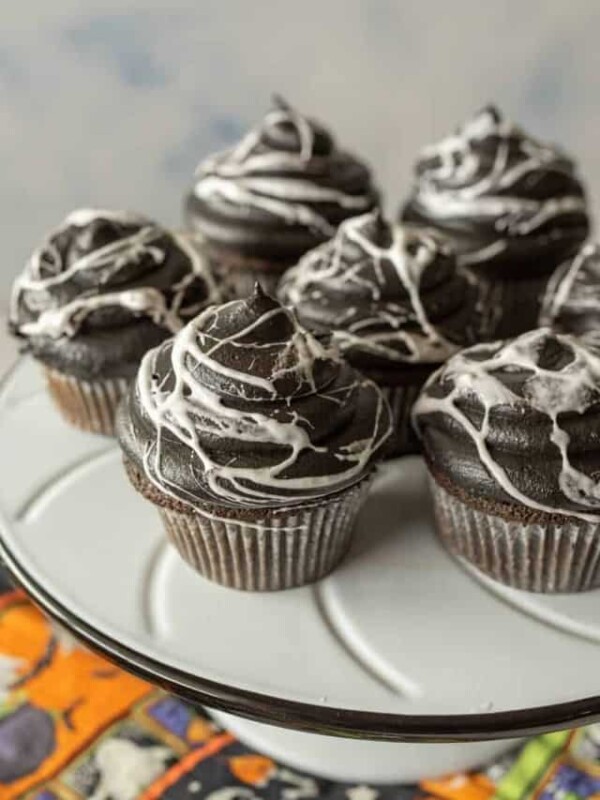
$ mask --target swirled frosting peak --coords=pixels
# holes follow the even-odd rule
[[[574,258],[567,261],[557,269],[548,284],[543,303],[540,318],[540,324],[550,326],[562,332],[582,335],[600,342],[600,245],[590,242],[583,246]]]
[[[135,386],[119,421],[119,436],[125,453],[160,490],[192,506],[203,502],[254,507],[300,503],[331,494],[361,480],[368,473],[391,429],[389,409],[378,388],[347,365],[330,343],[316,339],[300,326],[293,314],[257,288],[252,297],[205,310],[170,341],[149,352],[143,360]]]
[[[572,252],[585,237],[589,227],[584,190],[571,160],[558,148],[538,141],[510,122],[494,107],[486,107],[455,133],[437,144],[424,148],[416,167],[416,182],[412,196],[404,211],[404,219],[438,225],[463,243],[461,259],[465,265],[484,266],[520,257],[528,258],[533,238],[537,247],[544,246],[548,252],[537,250],[535,255],[549,257],[530,261],[526,268],[547,273],[549,260],[550,268]]]
[[[248,133],[237,146],[203,161],[197,169],[197,179],[188,202],[188,212],[193,223],[211,243],[236,249],[254,256],[261,256],[282,260],[295,259],[309,248],[331,237],[342,220],[367,211],[375,205],[377,198],[367,167],[348,153],[339,149],[332,135],[321,124],[302,115],[280,98],[275,98],[275,105],[258,127]]]
[[[550,329],[542,328],[524,334],[513,340],[475,346],[453,356],[428,382],[414,408],[415,419],[424,438],[425,450],[435,471],[440,470],[455,484],[476,498],[516,504],[541,512],[570,514],[587,519],[600,519],[600,353],[575,337],[553,333]]]
[[[347,357],[358,366],[386,368],[399,363],[441,363],[462,346],[473,342],[477,326],[476,311],[477,292],[467,279],[457,273],[455,257],[442,242],[427,230],[408,226],[390,226],[378,210],[343,222],[333,239],[305,255],[298,265],[286,272],[280,292],[284,302],[297,309],[302,322],[312,329],[333,332],[333,339]]]
[[[144,216],[128,212],[82,209],[71,213],[32,255],[14,284],[11,302],[10,323],[13,332],[26,338],[67,339],[92,330],[118,328],[141,316],[171,334],[182,327],[184,319],[189,318],[217,297],[217,291],[203,258],[185,237],[169,232]]]

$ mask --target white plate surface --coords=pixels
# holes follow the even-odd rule
[[[576,596],[546,597],[505,590],[472,575],[443,552],[434,535],[422,461],[414,457],[392,462],[382,470],[357,525],[355,547],[335,574],[317,586],[272,594],[247,594],[221,588],[197,576],[164,541],[157,512],[128,485],[115,443],[74,431],[62,422],[45,395],[35,365],[22,363],[6,383],[0,405],[0,498],[4,546],[40,587],[97,631],[156,661],[237,689],[330,708],[405,714],[478,714],[562,703],[600,694],[600,592]]]

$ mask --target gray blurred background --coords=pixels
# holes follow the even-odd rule
[[[192,2],[137,0],[98,3],[93,0],[2,0],[0,11],[0,214],[3,221],[3,265],[0,280],[1,308],[5,308],[10,284],[33,245],[73,207],[84,205],[125,207],[146,212],[167,224],[179,222],[181,197],[199,158],[234,141],[267,110],[271,93],[278,90],[300,109],[329,124],[341,142],[369,159],[386,194],[388,210],[395,210],[408,185],[411,163],[419,147],[449,132],[459,122],[491,99],[538,136],[560,142],[579,160],[594,196],[600,186],[600,45],[600,2],[593,0],[295,0],[198,0]]]

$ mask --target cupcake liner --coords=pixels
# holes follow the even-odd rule
[[[490,276],[483,276],[479,273],[465,268],[477,282],[481,291],[481,302],[483,310],[482,335],[488,340],[509,338],[538,327],[538,321],[542,300],[550,275],[538,276],[534,278],[508,280]]]
[[[392,413],[393,431],[386,445],[386,458],[392,458],[400,456],[419,453],[423,449],[412,425],[412,409],[422,387],[422,383],[391,387],[378,385],[390,406]]]
[[[505,585],[532,592],[551,593],[581,592],[600,586],[600,523],[588,522],[569,516],[546,515],[547,521],[530,522],[512,520],[477,509],[448,492],[430,474],[430,485],[433,496],[438,535],[448,550],[471,564],[490,577]]]
[[[130,387],[130,380],[125,378],[100,379],[93,381],[85,381],[50,368],[43,367],[49,393],[58,409],[66,421],[78,428],[86,431],[110,436],[114,435],[114,423],[116,411],[120,401]]]
[[[250,520],[235,516],[235,511],[230,509],[198,510],[184,512],[164,507],[159,508],[169,539],[186,562],[206,578],[228,587],[248,591],[275,591],[309,584],[325,576],[337,566],[349,548],[354,521],[367,493],[371,481],[369,477],[360,483],[317,504],[278,509],[265,510],[263,518]]]

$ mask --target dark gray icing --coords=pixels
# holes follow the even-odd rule
[[[235,147],[205,160],[198,166],[196,183],[186,199],[185,213],[188,223],[206,237],[209,244],[249,257],[287,264],[295,262],[304,252],[331,237],[343,219],[366,212],[378,202],[368,167],[356,158],[338,147],[332,135],[319,123],[300,114],[277,97],[274,109]]]
[[[333,239],[310,252],[284,276],[280,290],[283,301],[295,309],[301,321],[309,328],[322,333],[332,332],[333,339],[350,362],[361,369],[394,372],[415,366],[440,364],[461,347],[474,342],[479,325],[477,310],[477,290],[469,280],[457,272],[455,255],[430,231],[410,226],[391,226],[376,211],[344,222]]]
[[[577,338],[559,334],[545,328],[524,334],[509,342],[477,345],[454,356],[430,379],[415,406],[414,417],[424,443],[425,452],[434,470],[474,498],[525,506],[538,511],[566,513],[588,519],[600,519],[600,353]]]
[[[389,407],[376,386],[353,370],[327,342],[317,340],[300,326],[292,314],[258,288],[251,297],[207,309],[174,337],[145,356],[136,382],[121,409],[117,424],[118,439],[128,459],[161,491],[190,505],[214,504],[236,507],[272,507],[302,503],[333,494],[364,479],[377,461],[391,427]]]
[[[583,186],[572,161],[556,147],[537,141],[505,119],[495,107],[487,107],[454,134],[438,144],[425,148],[416,166],[415,187],[401,214],[404,220],[436,227],[450,238],[459,253],[461,264],[486,275],[525,277],[548,274],[560,263],[574,253],[588,234],[589,222]]]
[[[593,243],[586,243],[574,257],[567,261],[557,269],[548,284],[544,299],[540,316],[540,324],[552,327],[561,332],[588,336],[600,340],[600,245]]]
[[[49,366],[84,379],[100,377],[129,377],[133,375],[144,352],[180,328],[183,323],[219,297],[206,262],[195,245],[183,235],[170,232],[143,216],[127,212],[83,210],[72,212],[32,255],[21,274],[14,282],[9,323],[10,329],[33,355]]]

